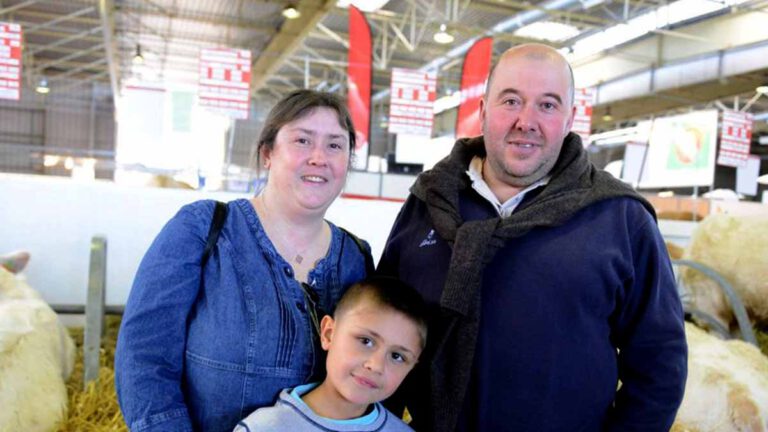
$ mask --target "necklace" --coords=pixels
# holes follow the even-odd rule
[[[300,266],[305,259],[306,252],[313,247],[311,243],[302,249],[298,250],[289,246],[284,237],[277,235],[278,233],[274,231],[274,238],[270,236],[270,239],[278,250],[278,252],[285,256],[293,256],[293,261]],[[268,211],[263,193],[258,195],[256,200],[261,208],[262,225],[266,228],[268,224],[273,230],[277,227],[274,227],[270,220],[270,215]]]

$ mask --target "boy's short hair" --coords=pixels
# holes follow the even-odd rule
[[[387,307],[404,315],[413,321],[416,326],[421,337],[422,348],[426,345],[427,329],[427,309],[426,304],[420,294],[408,284],[396,278],[385,276],[371,276],[354,284],[348,289],[336,305],[333,315],[335,320],[341,318],[344,313],[367,298],[380,306]]]

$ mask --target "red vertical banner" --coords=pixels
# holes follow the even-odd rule
[[[479,136],[482,132],[479,110],[481,100],[485,90],[485,83],[488,78],[490,70],[493,40],[489,36],[477,41],[466,53],[462,69],[460,93],[460,103],[458,108],[456,124],[456,138]]]
[[[355,151],[356,157],[353,163],[353,169],[366,169],[368,160],[370,132],[371,101],[372,63],[372,39],[369,25],[363,13],[354,6],[349,6],[349,42],[348,65],[347,71],[348,75],[348,84],[347,103],[356,132],[356,146]]]
[[[20,25],[14,23],[0,22],[0,99],[20,100],[20,94],[21,74],[22,60],[22,30]]]

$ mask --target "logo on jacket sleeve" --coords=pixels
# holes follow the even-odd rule
[[[422,240],[419,246],[419,248],[436,244],[435,233],[434,229],[431,229],[424,240]]]

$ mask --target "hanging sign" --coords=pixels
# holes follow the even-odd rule
[[[405,134],[431,137],[434,113],[433,108],[436,97],[436,72],[423,72],[416,70],[394,68],[392,72],[390,109],[389,116],[389,132],[396,134]]]
[[[200,67],[198,96],[200,105],[236,119],[247,119],[249,111],[251,68],[251,54],[250,50],[228,49],[221,48],[217,49],[201,49],[199,67]]]
[[[0,22],[0,99],[20,100],[20,91],[22,59],[22,30],[20,25],[14,23]]]
[[[576,109],[573,124],[571,131],[581,136],[582,142],[585,147],[587,145],[591,130],[592,109],[594,101],[594,97],[595,93],[594,88],[583,88],[575,90],[574,101],[574,106]]]
[[[752,133],[753,119],[752,114],[729,110],[722,111],[722,117],[720,141],[720,147],[717,162],[719,165],[735,167],[744,167],[747,163],[750,152],[750,145]]]

